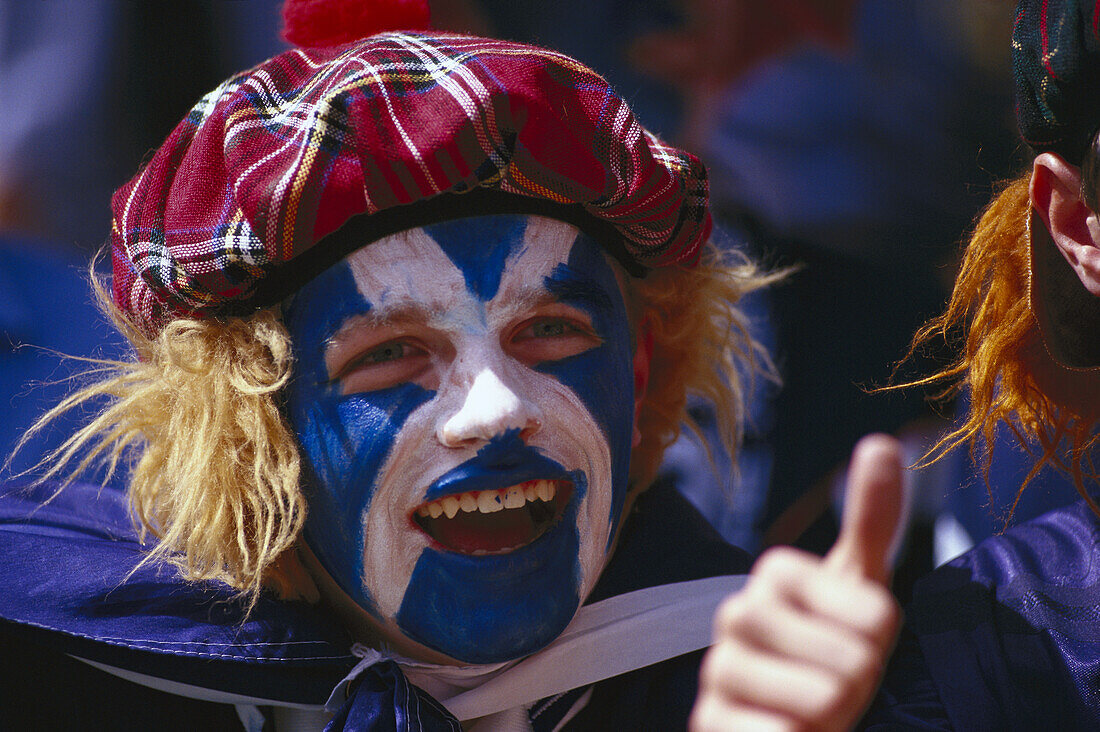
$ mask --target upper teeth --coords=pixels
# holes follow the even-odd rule
[[[452,519],[459,511],[470,512],[492,513],[507,508],[521,508],[529,501],[550,501],[556,496],[556,486],[553,480],[533,480],[501,489],[468,492],[444,497],[419,506],[416,511],[419,516],[437,518],[443,514]]]

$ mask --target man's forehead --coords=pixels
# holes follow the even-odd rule
[[[558,266],[567,262],[580,233],[573,225],[548,218],[518,215],[495,215],[452,220],[394,234],[353,253],[347,260],[359,293],[371,310],[404,309],[417,302],[434,309],[452,307],[456,298],[485,303],[530,296],[532,290],[545,290],[544,281]]]

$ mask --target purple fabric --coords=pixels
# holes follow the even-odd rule
[[[229,587],[213,583],[193,587],[183,584],[172,569],[148,565],[128,576],[142,556],[120,492],[76,483],[43,506],[38,505],[53,492],[53,484],[25,492],[7,485],[0,496],[0,580],[0,618],[19,623],[18,630],[28,637],[77,656],[155,676],[234,693],[299,703],[321,703],[357,660],[349,652],[350,642],[337,623],[311,606],[263,597],[247,619]]]
[[[363,674],[346,702],[325,728],[325,732],[420,732],[461,732],[462,728],[456,719],[431,697],[407,680],[398,666],[393,661],[383,661],[374,665]]]
[[[919,716],[933,729],[975,730],[1096,729],[1100,726],[1100,522],[1082,500],[987,540],[966,554],[932,573],[915,586],[913,603],[907,610],[907,625],[917,642],[900,644],[878,701],[866,721],[867,729],[884,729]],[[931,724],[938,718],[949,724]]]

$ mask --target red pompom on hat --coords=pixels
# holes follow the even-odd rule
[[[289,42],[304,48],[317,48],[341,45],[387,31],[423,30],[430,27],[430,11],[426,0],[286,0],[283,7],[283,38]]]

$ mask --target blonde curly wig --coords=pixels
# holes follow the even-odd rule
[[[264,310],[246,318],[174,320],[153,337],[145,334],[112,305],[108,291],[94,283],[101,304],[133,345],[138,359],[132,362],[98,362],[87,384],[41,418],[35,432],[69,409],[108,398],[96,418],[47,458],[47,478],[75,475],[97,459],[107,460],[111,474],[128,453],[136,457],[127,492],[141,536],[155,538],[145,561],[161,560],[174,564],[188,581],[216,579],[229,583],[253,602],[264,585],[286,594],[313,595],[293,573],[297,563],[279,561],[298,539],[308,509],[299,486],[300,460],[296,439],[280,412],[280,393],[292,374],[294,362],[289,335],[276,310]],[[743,374],[774,374],[766,353],[752,338],[737,300],[781,276],[761,273],[744,255],[723,252],[709,243],[698,267],[655,270],[643,279],[627,279],[626,292],[635,324],[644,322],[654,340],[649,385],[637,416],[642,440],[632,454],[631,481],[636,490],[649,486],[666,447],[674,441],[685,418],[686,394],[697,393],[715,403],[726,446],[732,450],[740,438],[743,413]]]

